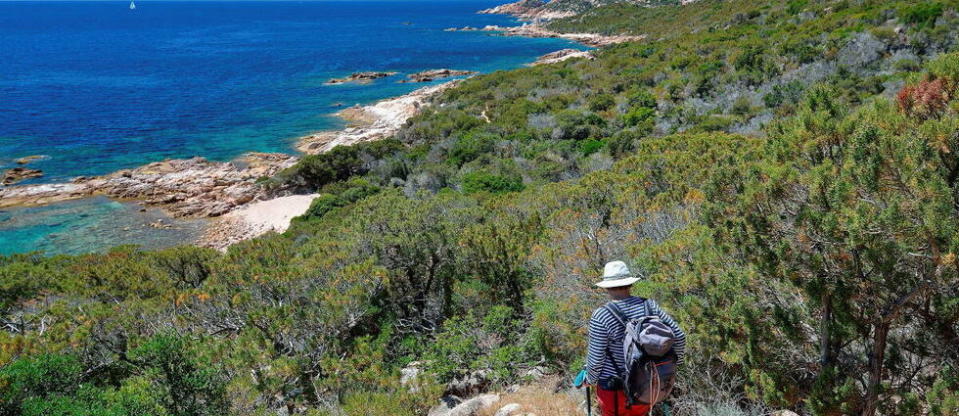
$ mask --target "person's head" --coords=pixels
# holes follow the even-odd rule
[[[606,289],[607,293],[611,299],[620,299],[628,297],[631,295],[631,284],[630,286],[612,287]]]
[[[597,283],[596,286],[606,289],[609,296],[613,299],[621,299],[630,296],[631,289],[632,285],[640,279],[631,272],[623,261],[614,261],[606,264],[604,268],[603,280]]]

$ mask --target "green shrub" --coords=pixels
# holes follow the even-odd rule
[[[454,142],[447,154],[447,162],[453,166],[459,167],[466,163],[474,160],[481,155],[491,151],[494,143],[494,138],[487,135],[473,133],[469,133]]]
[[[524,187],[521,177],[497,175],[483,171],[475,171],[463,175],[461,182],[461,186],[464,193],[469,194],[480,192],[501,193],[521,191]]]
[[[657,108],[657,103],[656,98],[652,93],[645,89],[632,89],[626,94],[627,98],[627,103],[632,107],[638,107]]]
[[[944,10],[943,5],[937,2],[918,2],[917,4],[909,6],[904,6],[898,9],[898,16],[906,23],[916,25],[919,29],[931,28],[935,23],[938,18],[942,15]]]
[[[378,159],[399,151],[405,147],[400,142],[391,139],[361,143],[353,146],[338,146],[326,153],[305,156],[295,165],[277,174],[277,181],[286,186],[310,190],[317,190],[326,185],[335,182],[345,180],[353,176],[368,172],[365,162],[367,158]]]
[[[579,147],[584,156],[588,156],[602,149],[606,144],[606,142],[602,140],[592,139],[593,138],[579,142]]]
[[[697,125],[696,129],[700,131],[713,132],[726,131],[731,127],[734,121],[732,118],[728,117],[713,115],[715,116],[708,116]]]
[[[627,112],[623,117],[623,121],[626,126],[632,127],[639,126],[654,120],[655,116],[655,110],[647,107],[637,107],[639,108],[634,108]]]
[[[650,130],[645,130],[637,128],[621,130],[607,140],[607,147],[612,155],[618,158],[632,153],[637,147],[638,142],[649,134],[652,126],[649,124]]]
[[[130,351],[128,355],[131,360],[137,363],[144,375],[151,383],[154,393],[162,398],[161,403],[172,416],[222,415],[226,413],[229,406],[226,399],[226,380],[223,374],[211,364],[201,359],[198,354],[194,353],[185,339],[178,336],[161,334],[153,337]]]
[[[71,355],[41,355],[18,360],[0,369],[0,386],[0,404],[5,410],[4,414],[15,414],[24,401],[32,397],[42,398],[51,395],[70,395],[77,391],[82,380],[83,366],[78,357]]]
[[[791,15],[795,15],[803,11],[803,9],[808,5],[808,0],[791,0],[787,2],[786,12]]]
[[[610,108],[615,104],[615,100],[613,96],[608,94],[600,94],[590,98],[587,106],[590,111],[597,112],[608,110]]]
[[[379,192],[381,188],[372,184],[365,179],[355,178],[348,181],[331,184],[324,188],[325,193],[320,195],[312,201],[310,206],[303,215],[294,219],[294,221],[306,221],[320,218],[333,209],[347,206]]]
[[[730,110],[731,114],[742,116],[745,116],[751,114],[753,110],[751,102],[748,97],[741,96],[734,102],[732,107]]]
[[[763,101],[767,108],[776,108],[786,104],[796,104],[801,100],[804,89],[803,83],[796,81],[791,81],[793,82],[774,86],[770,92],[763,96]]]

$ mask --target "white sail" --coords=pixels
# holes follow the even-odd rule
[[[135,6],[134,0],[131,0],[131,2],[129,6],[130,9],[132,10],[136,9],[136,4]]]

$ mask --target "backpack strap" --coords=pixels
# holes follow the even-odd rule
[[[619,322],[625,327],[628,319],[614,302],[611,301],[602,307],[606,310]],[[606,353],[608,359],[609,359],[617,373],[622,377],[625,373],[625,369],[621,368],[620,367],[607,346]]]
[[[628,321],[628,319],[618,306],[612,300],[602,307],[605,309],[618,321],[625,327]]]

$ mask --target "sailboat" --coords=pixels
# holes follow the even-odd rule
[[[131,0],[129,7],[131,11],[136,9],[136,6],[134,0]]]

